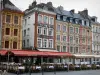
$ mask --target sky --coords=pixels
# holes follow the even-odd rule
[[[88,9],[88,12],[90,16],[95,16],[99,19],[97,19],[99,23],[100,21],[100,7],[99,3],[100,5],[100,0],[36,0],[38,4],[39,3],[43,3],[52,2],[52,3],[54,7],[63,6],[64,8],[64,10],[70,11],[71,9],[75,9],[75,13],[78,13],[78,11],[81,11],[85,9]],[[9,0],[12,2],[20,9],[23,11],[28,8],[28,6],[35,0]]]

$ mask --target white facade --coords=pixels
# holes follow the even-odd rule
[[[24,17],[23,22],[23,30],[22,28],[23,36],[23,47],[27,48],[28,47],[34,47],[34,29],[35,25],[34,27],[35,19],[35,13],[34,12]]]
[[[100,25],[92,25],[92,53],[95,54],[100,54]]]

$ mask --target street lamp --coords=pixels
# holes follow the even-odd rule
[[[7,70],[8,72],[9,61],[10,51],[9,50],[11,49],[8,49],[7,60]]]

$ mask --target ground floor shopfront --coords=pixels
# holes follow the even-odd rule
[[[89,55],[77,54],[73,54],[66,52],[48,52],[44,51],[43,53],[43,51],[39,51],[25,50],[8,50],[10,51],[6,50],[0,50],[0,62],[7,62],[11,63],[9,62],[20,63],[30,63],[40,65],[42,63],[56,63],[71,64],[100,64],[100,55]]]

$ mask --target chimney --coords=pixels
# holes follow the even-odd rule
[[[88,11],[89,10],[85,9],[82,11],[84,14],[84,15],[88,16]]]
[[[32,6],[33,7],[35,7],[37,3],[36,1],[37,0],[33,1]]]
[[[52,6],[52,2],[47,2],[47,5]]]
[[[75,10],[73,9],[71,10],[70,11],[70,12],[75,13]]]

